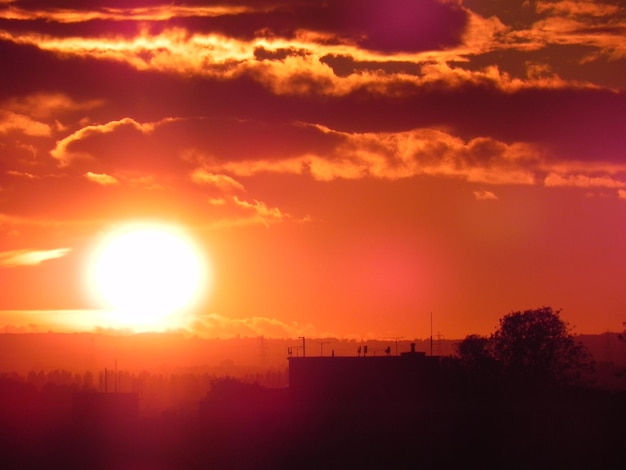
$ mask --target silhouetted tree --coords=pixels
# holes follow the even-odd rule
[[[481,367],[486,361],[490,361],[494,360],[492,351],[490,338],[474,334],[469,335],[456,346],[457,352],[461,361],[464,366],[472,368],[477,367]]]
[[[535,309],[510,313],[501,319],[499,328],[491,337],[494,358],[500,363],[508,377],[528,383],[571,385],[583,383],[586,373],[593,371],[593,363],[590,355],[584,346],[576,341],[570,330],[570,326],[559,317],[560,310],[554,311],[550,306]]]
[[[560,318],[560,310],[555,311],[550,307],[542,307],[537,309],[513,312],[501,318],[498,330],[488,338],[478,335],[469,335],[457,345],[460,364],[474,382],[483,383],[504,379],[515,384],[538,385],[569,385],[582,384],[593,369],[593,362],[586,348],[574,338],[567,323]]]
[[[488,396],[490,391],[495,393],[500,384],[502,376],[501,366],[495,358],[493,352],[493,343],[491,338],[473,334],[468,336],[456,345],[460,365],[466,380],[467,392],[471,393],[477,392],[484,397]]]

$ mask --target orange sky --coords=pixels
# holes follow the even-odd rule
[[[203,248],[211,264],[213,282],[187,329],[208,338],[239,335],[296,336],[427,337],[433,312],[435,332],[449,338],[492,331],[507,312],[547,305],[563,309],[562,317],[581,334],[620,330],[626,318],[626,97],[626,8],[621,2],[535,1],[503,5],[493,0],[372,0],[267,2],[229,0],[210,6],[192,0],[173,6],[168,2],[101,0],[93,2],[0,0],[0,325],[11,331],[79,331],[112,327],[85,288],[85,266],[98,236],[122,221],[158,220],[183,226]]]

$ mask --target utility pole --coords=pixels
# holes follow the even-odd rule
[[[401,336],[399,337],[394,337],[390,338],[395,340],[395,355],[398,356],[398,340],[405,338]]]
[[[434,355],[433,354],[433,321],[432,312],[431,310],[430,317],[430,356]]]
[[[305,337],[303,336],[302,336],[298,338],[301,339],[302,339],[302,343],[303,357],[306,357],[305,341]]]

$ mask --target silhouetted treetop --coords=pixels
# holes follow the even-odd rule
[[[576,341],[570,330],[569,325],[560,318],[560,310],[554,310],[550,306],[534,309],[509,313],[499,320],[499,329],[489,338],[469,334],[457,347],[462,364],[471,370],[489,368],[493,371],[493,360],[497,363],[504,378],[518,383],[572,385],[582,383],[587,373],[593,369],[593,363],[590,355],[584,346]]]
[[[483,362],[494,358],[491,350],[491,343],[490,338],[474,334],[470,334],[462,341],[457,346],[457,352],[464,365],[471,367],[478,366]]]

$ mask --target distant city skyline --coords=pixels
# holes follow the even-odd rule
[[[505,313],[544,306],[557,308],[576,334],[621,331],[626,320],[626,158],[626,42],[626,8],[621,2],[539,1],[505,5],[489,0],[387,0],[273,2],[244,0],[211,5],[193,1],[174,5],[159,1],[33,2],[0,0],[0,252],[0,327],[14,331],[181,331],[202,337],[260,336],[271,337],[427,338],[431,331],[449,338],[492,333]],[[117,265],[98,278],[94,260],[106,235],[137,223],[172,228],[198,263],[198,276],[186,278],[192,264],[174,264],[184,250],[170,256],[158,242],[139,262],[132,259],[146,239],[111,258]]]

